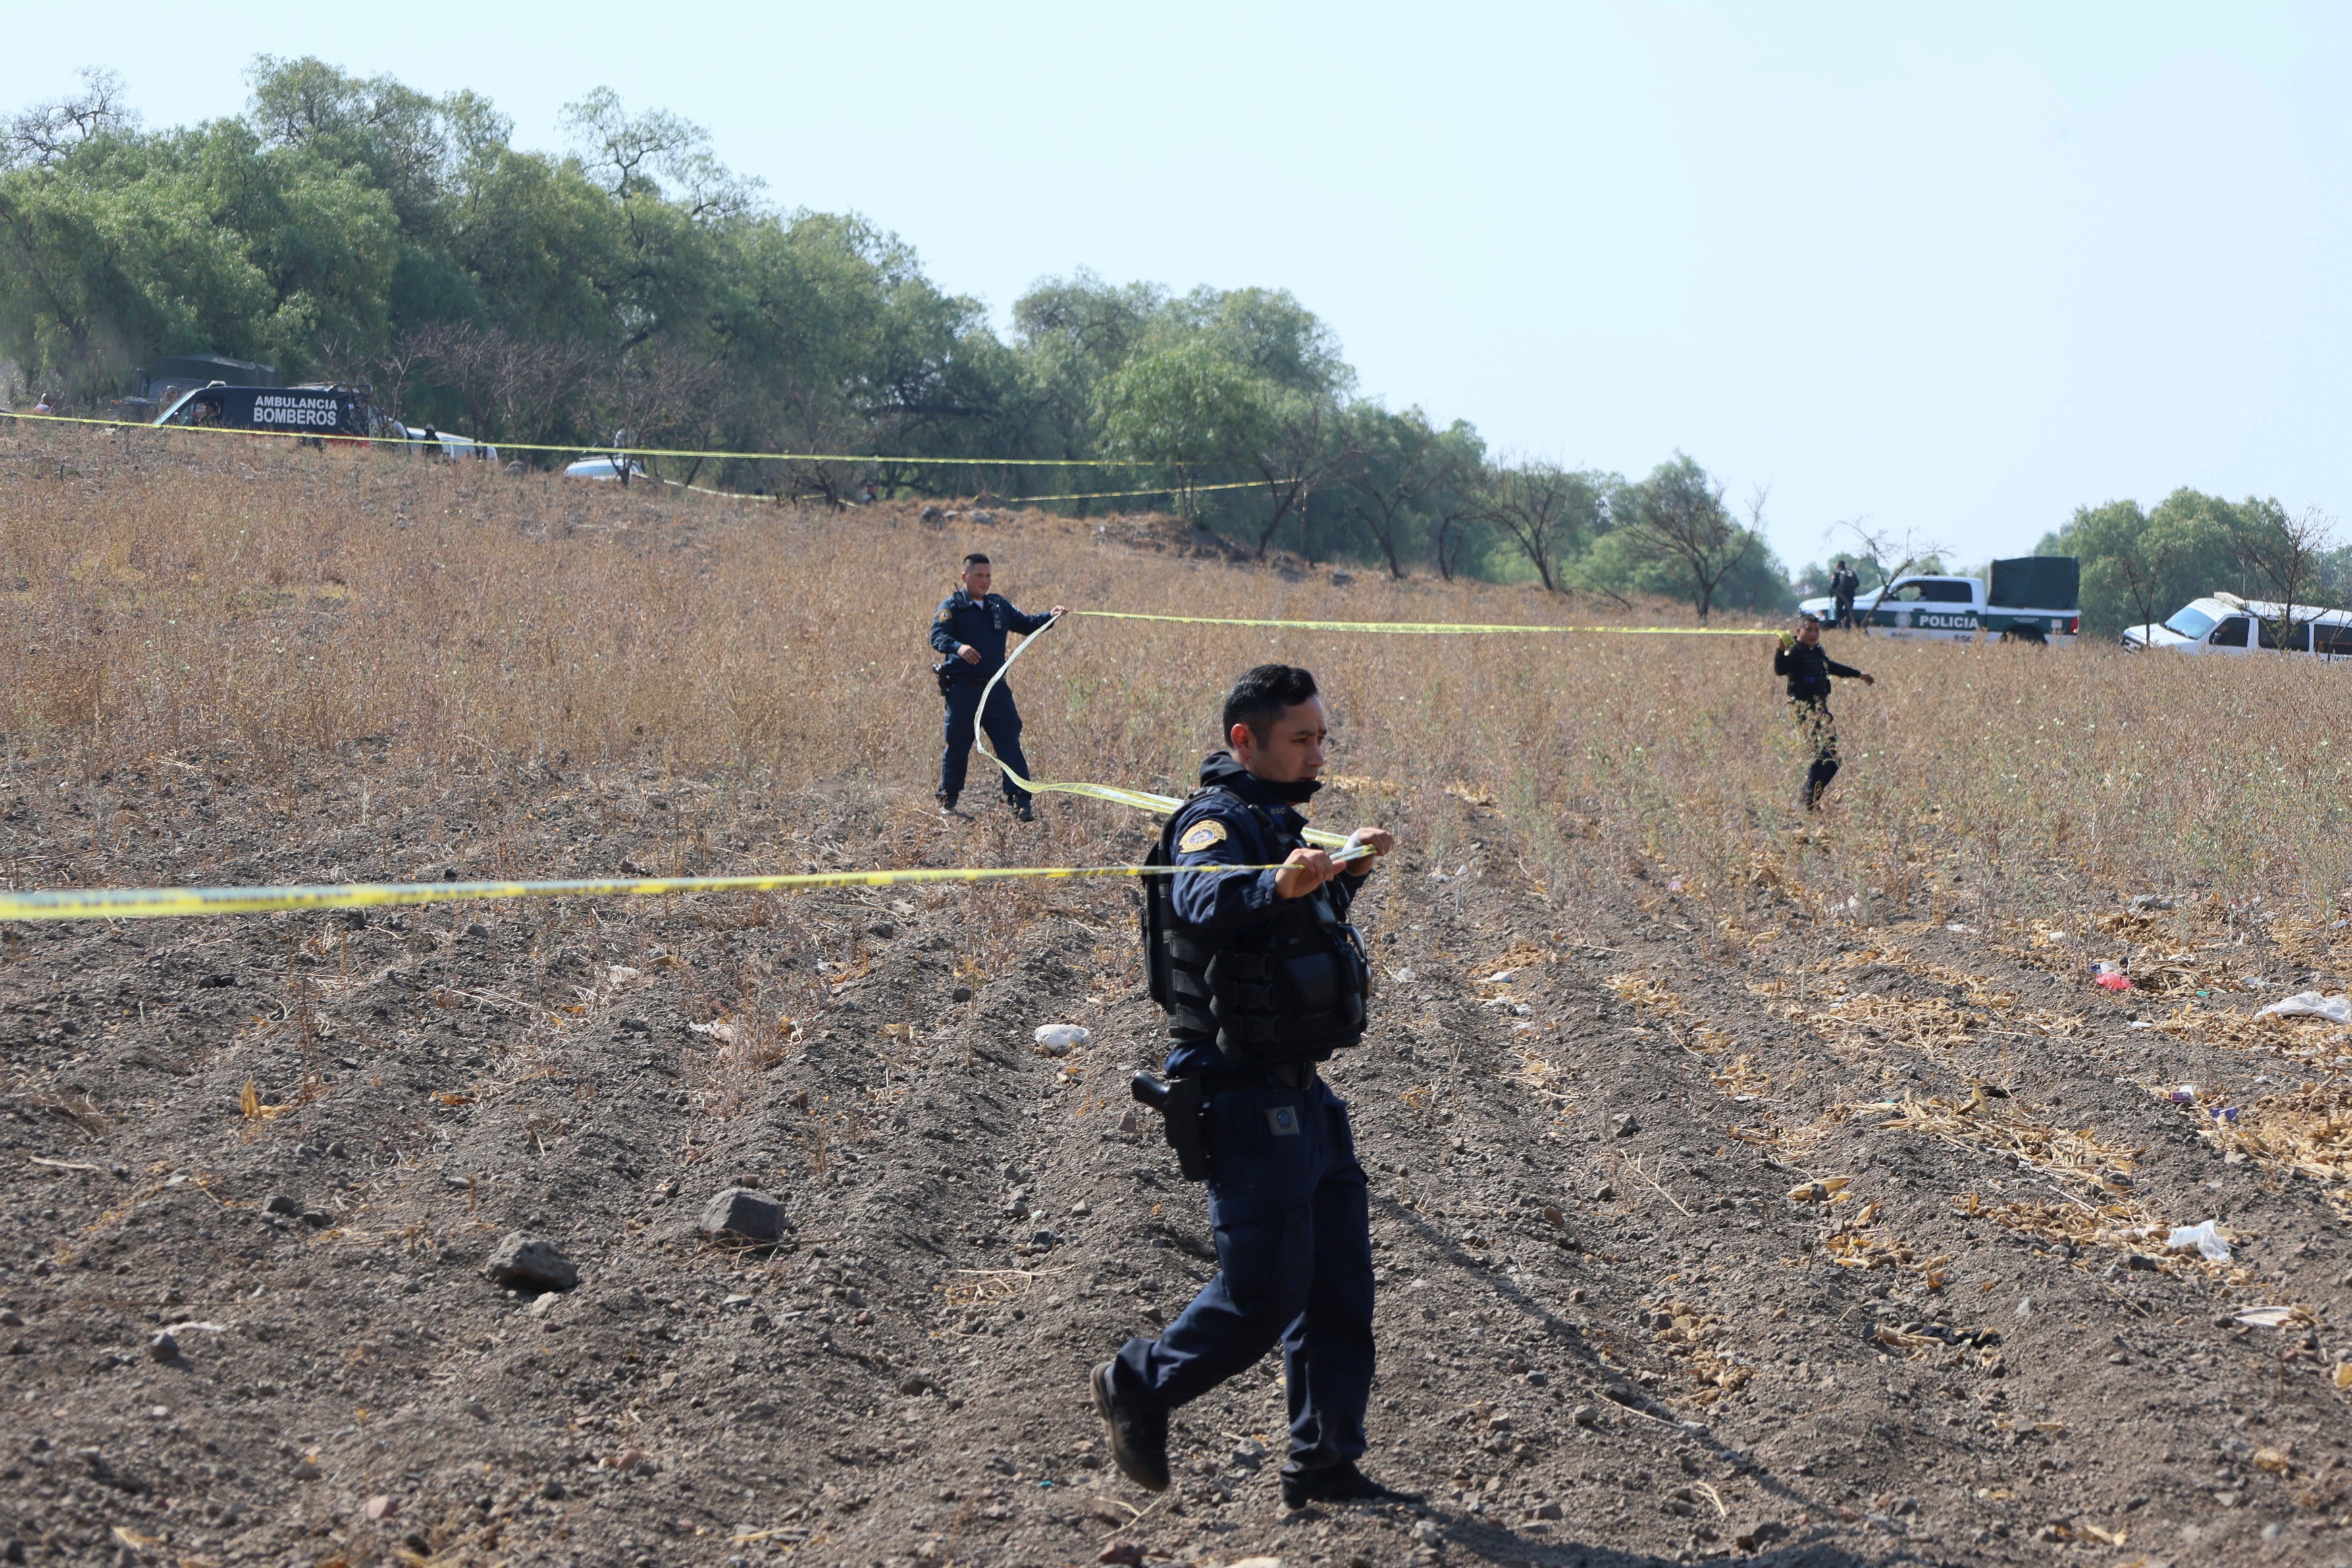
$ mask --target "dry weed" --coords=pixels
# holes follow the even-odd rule
[[[1957,1104],[1939,1099],[1919,1099],[1913,1096],[1857,1110],[1885,1112],[1888,1119],[1877,1124],[1883,1129],[1933,1138],[1962,1149],[2000,1154],[2039,1174],[2053,1176],[2105,1194],[2126,1194],[2143,1149],[2105,1142],[2091,1128],[2063,1129],[2029,1116],[2008,1099],[2005,1090],[1979,1084],[1968,1101]]]
[[[832,780],[912,802],[926,795],[938,712],[923,630],[961,551],[985,542],[1015,601],[1261,617],[1581,622],[1682,616],[1662,605],[1628,616],[1521,588],[1247,570],[1126,547],[1087,521],[1013,513],[994,528],[939,531],[890,505],[832,514],[339,453],[180,442],[17,425],[0,432],[0,718],[13,764],[39,775],[293,785],[316,763],[635,773],[746,790]],[[2327,757],[2309,742],[2352,719],[2352,689],[2313,661],[2160,659],[2105,649],[1874,644],[1875,687],[1841,699],[1846,766],[1822,822],[1797,822],[1801,742],[1779,700],[1765,638],[1422,637],[1075,620],[1015,671],[1033,759],[1045,775],[1181,789],[1213,741],[1215,696],[1241,667],[1274,658],[1317,667],[1337,708],[1338,766],[1421,853],[1468,865],[1486,813],[1509,819],[1533,885],[1562,890],[1671,868],[1709,916],[1766,926],[1791,910],[1874,922],[1933,913],[1998,930],[2039,914],[2084,931],[2124,893],[2210,893],[2146,926],[2167,956],[2209,927],[2324,952],[2352,859]],[[709,852],[708,831],[680,828],[666,849],[682,866]],[[1076,805],[1103,821],[1106,844],[1134,845],[1142,825]],[[137,826],[106,819],[91,845]]]

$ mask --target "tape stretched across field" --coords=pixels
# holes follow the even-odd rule
[[[1150,875],[1255,873],[1277,867],[1105,866],[1076,868],[929,868],[760,876],[522,881],[465,881],[171,889],[100,889],[0,892],[0,921],[174,918],[346,909],[550,897],[643,897],[698,893],[758,892],[1008,879],[1061,879]]]
[[[606,445],[590,446],[500,441],[484,444],[499,450],[655,458],[976,467],[1113,468],[1155,466],[1155,460],[1140,458],[1056,459],[772,451],[744,451]],[[402,447],[414,438],[314,432],[260,430],[239,426],[155,425],[147,422],[0,410],[0,418],[55,424],[244,437],[293,436],[305,440],[358,446]]]
[[[1184,624],[1411,635],[1485,634],[1603,634],[1678,636],[1781,636],[1776,629],[1757,627],[1732,628],[1585,625],[1375,622],[1236,618],[1078,609],[1072,614],[1088,617]]]

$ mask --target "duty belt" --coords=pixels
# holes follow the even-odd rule
[[[1276,1087],[1297,1090],[1304,1089],[1316,1080],[1316,1064],[1305,1062],[1280,1064],[1261,1064],[1237,1068],[1217,1068],[1200,1074],[1204,1090],[1212,1094],[1226,1089],[1261,1087]]]

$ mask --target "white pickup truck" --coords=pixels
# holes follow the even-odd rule
[[[1869,631],[1895,637],[1967,642],[2007,637],[2035,642],[2073,642],[2079,627],[2079,562],[2072,557],[2041,556],[1993,562],[1990,581],[1948,574],[1906,574],[1878,589],[1857,595],[1853,607],[1857,621]],[[1824,596],[1803,600],[1799,610],[1833,625],[1836,616],[1833,599]]]
[[[2277,602],[2250,601],[2231,593],[2217,592],[2191,602],[2164,622],[2126,627],[2121,637],[2126,647],[2158,649],[2192,655],[2212,654],[2241,655],[2252,651],[2278,649],[2277,629],[2284,623],[2292,627],[2285,651],[2317,655],[2328,660],[2352,656],[2352,611],[2296,605],[2290,611]]]

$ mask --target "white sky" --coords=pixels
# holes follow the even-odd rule
[[[2346,444],[2347,264],[2352,10],[2331,5],[764,5],[224,6],[114,2],[16,8],[9,22],[9,108],[69,89],[81,65],[116,68],[151,126],[236,112],[253,54],[310,55],[435,92],[469,86],[495,99],[527,145],[557,146],[559,106],[599,85],[708,124],[722,157],[786,205],[861,211],[915,244],[935,280],[1004,311],[1033,279],[1089,266],[1109,279],[1286,287],[1335,327],[1369,394],[1475,421],[1496,447],[1639,474],[1680,447],[1744,495],[1769,484],[1768,531],[1791,565],[1829,553],[1823,531],[1851,516],[1938,540],[1969,561],[2022,550],[2081,503],[2159,497],[2179,484],[2352,515],[2352,448]]]

